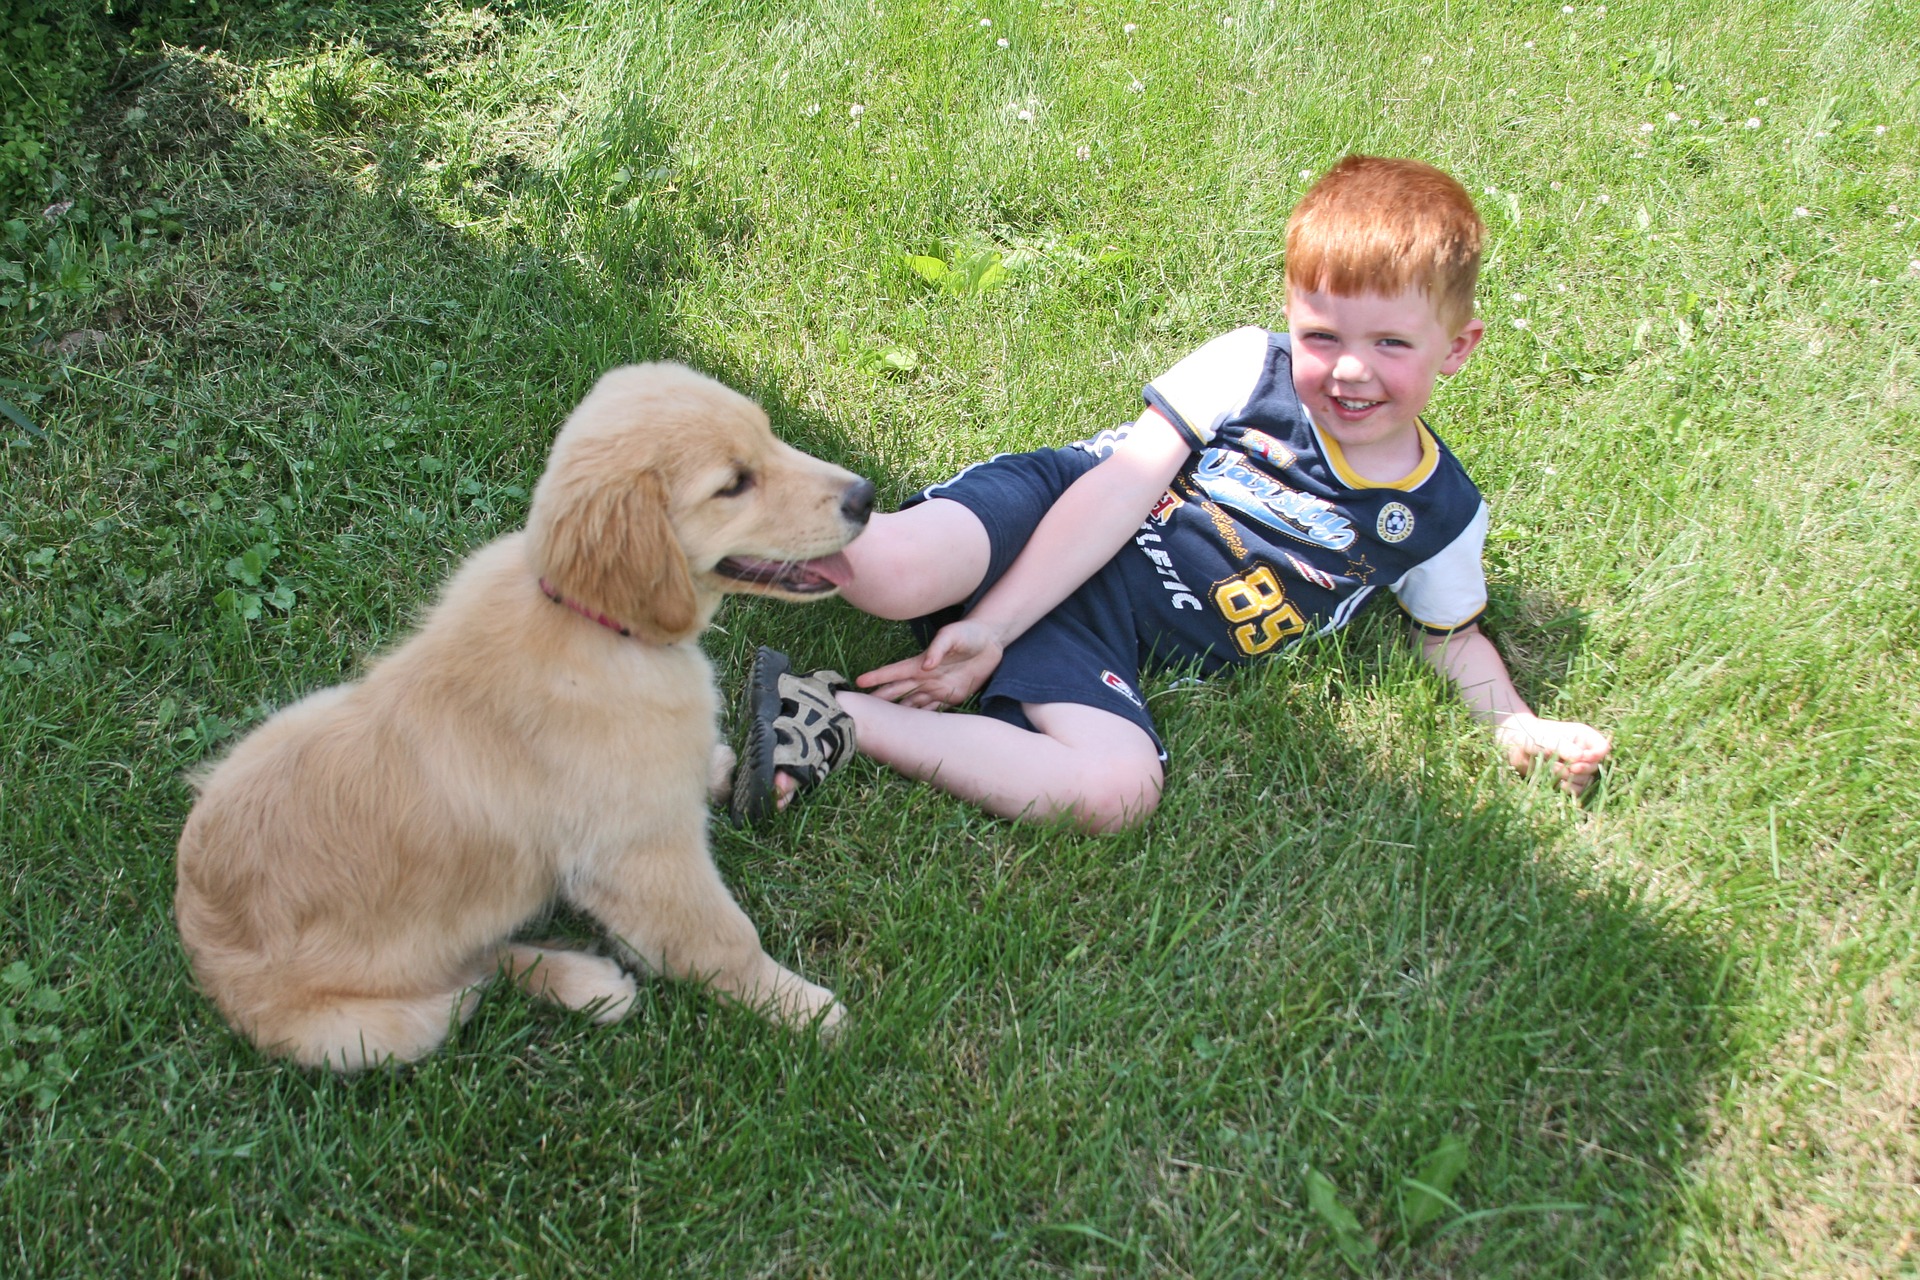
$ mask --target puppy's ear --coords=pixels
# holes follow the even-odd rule
[[[665,486],[650,472],[636,478],[619,482],[589,481],[563,496],[529,523],[535,555],[549,584],[561,595],[630,629],[635,635],[654,643],[673,643],[697,629],[698,605],[688,564],[670,523]]]

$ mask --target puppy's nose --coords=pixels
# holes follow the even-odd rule
[[[870,480],[859,479],[845,491],[840,509],[844,518],[853,524],[863,526],[867,523],[872,513],[876,489]]]

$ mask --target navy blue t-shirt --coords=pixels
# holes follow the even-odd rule
[[[1338,445],[1316,429],[1292,386],[1290,337],[1251,326],[1215,338],[1144,388],[1144,399],[1186,437],[1195,450],[1119,560],[1154,657],[1161,662],[1199,660],[1206,668],[1235,663],[1280,649],[1300,637],[1344,626],[1380,587],[1389,589],[1413,621],[1443,635],[1477,621],[1487,604],[1482,555],[1487,526],[1486,504],[1461,465],[1424,423],[1420,425],[1421,460],[1410,474],[1387,485],[1367,480],[1348,467]],[[1102,457],[1118,433],[1111,432],[1074,446]]]

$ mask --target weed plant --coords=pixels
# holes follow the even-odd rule
[[[1892,0],[1638,4],[1064,3],[343,0],[304,8],[230,5],[192,42],[125,65],[75,128],[45,139],[58,179],[0,225],[0,847],[0,1270],[10,1275],[501,1275],[1887,1276],[1920,1274],[1920,998],[1916,998],[1920,404],[1920,29]],[[1384,617],[1230,679],[1151,691],[1172,757],[1164,806],[1144,830],[1103,839],[995,821],[864,763],[761,833],[715,826],[715,855],[776,956],[841,993],[854,1022],[831,1049],[671,984],[610,1030],[498,990],[442,1053],[411,1069],[336,1080],[262,1059],[194,991],[171,923],[172,849],[191,797],[183,776],[289,699],[352,675],[407,627],[463,552],[518,525],[557,422],[606,366],[643,357],[687,360],[759,398],[788,439],[873,476],[886,504],[991,452],[1067,442],[1132,416],[1141,384],[1218,331],[1279,318],[1283,224],[1312,176],[1348,150],[1422,156],[1467,181],[1493,228],[1480,302],[1493,334],[1432,414],[1493,504],[1491,628],[1536,705],[1609,728],[1618,754],[1586,804],[1514,777]],[[845,608],[733,604],[709,644],[729,683],[756,642],[853,672],[908,652],[907,632]]]

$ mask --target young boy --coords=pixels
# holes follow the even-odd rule
[[[750,822],[821,779],[853,749],[1005,817],[1070,818],[1087,831],[1114,831],[1145,820],[1160,798],[1164,756],[1139,689],[1141,670],[1189,662],[1208,674],[1344,625],[1383,587],[1421,630],[1421,654],[1453,683],[1522,773],[1548,761],[1565,790],[1583,791],[1611,751],[1610,739],[1588,724],[1537,718],[1518,695],[1498,651],[1476,625],[1487,603],[1482,561],[1488,511],[1465,471],[1420,418],[1439,378],[1459,371],[1485,333],[1471,309],[1485,229],[1463,187],[1443,172],[1416,161],[1347,156],[1308,191],[1287,225],[1284,334],[1248,326],[1211,341],[1144,388],[1147,409],[1134,424],[1064,448],[995,457],[917,495],[897,514],[877,516],[847,550],[846,599],[880,618],[917,620],[926,651],[858,677],[857,690],[830,671],[796,676],[779,653],[761,649],[748,682],[749,735],[734,785],[734,813]],[[983,715],[944,714],[978,691]]]

